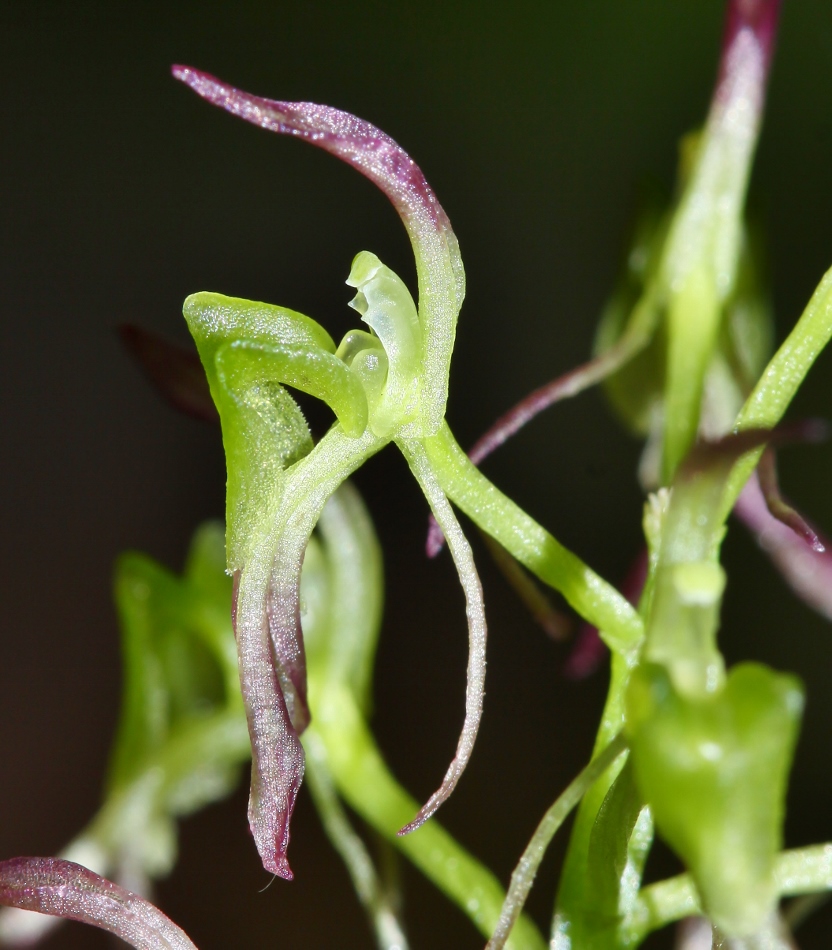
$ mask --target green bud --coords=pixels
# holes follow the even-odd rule
[[[722,690],[715,694],[692,698],[679,695],[664,668],[647,663],[634,672],[627,694],[627,722],[636,782],[653,814],[659,832],[686,864],[700,892],[704,909],[720,930],[730,937],[748,937],[760,931],[777,902],[773,863],[781,845],[786,786],[803,705],[803,691],[797,679],[752,662],[733,667]]]

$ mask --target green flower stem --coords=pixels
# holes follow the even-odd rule
[[[306,778],[317,810],[327,834],[346,866],[356,892],[368,915],[376,936],[378,950],[408,950],[408,943],[399,920],[363,841],[353,829],[337,795],[329,768],[326,749],[320,735],[314,730],[308,730],[302,741],[306,752]]]
[[[832,844],[826,843],[782,852],[777,859],[775,873],[780,896],[796,896],[809,893],[816,893],[832,889]]]
[[[313,714],[312,724],[302,737],[311,766],[319,751],[332,781],[342,796],[378,833],[411,859],[442,892],[459,905],[487,937],[496,923],[505,896],[497,880],[433,821],[407,836],[401,837],[397,832],[417,811],[417,803],[395,782],[375,744],[366,721],[368,675],[371,671],[381,609],[382,579],[380,550],[367,512],[357,492],[347,482],[330,498],[319,521],[322,560],[314,562],[308,557],[303,571],[307,587],[304,627],[308,648],[309,699]],[[511,945],[518,950],[543,950],[543,940],[532,924],[522,918]],[[327,570],[326,609],[317,612],[310,582],[318,576],[317,571]]]
[[[552,927],[553,946],[561,948],[560,937],[566,933],[570,937],[564,946],[578,948],[595,941],[596,931],[607,928],[608,920],[599,921],[594,913],[596,895],[591,885],[588,872],[590,843],[593,826],[606,796],[624,764],[623,758],[610,764],[592,785],[581,801],[572,831],[559,885],[556,910]],[[610,685],[593,752],[593,762],[607,749],[624,727],[624,696],[630,673],[635,663],[634,655],[623,656],[612,653]]]
[[[613,651],[627,653],[637,648],[643,636],[643,624],[636,611],[618,591],[600,577],[499,490],[473,465],[445,424],[436,436],[424,440],[424,444],[444,491],[479,527],[493,537],[521,563],[540,579],[560,592],[581,616],[598,628],[604,641]]]
[[[397,831],[411,819],[420,807],[398,784],[390,774],[347,685],[327,682],[325,692],[317,688],[320,684],[310,677],[310,702],[316,716],[308,731],[318,735],[323,742],[336,786],[346,801],[364,820],[412,861],[443,893],[463,910],[486,938],[491,935],[499,918],[505,893],[496,879],[433,820],[408,836],[399,837]],[[521,916],[507,946],[513,950],[545,950],[545,943],[532,922]]]
[[[623,928],[626,935],[625,945],[636,946],[650,933],[668,924],[688,916],[700,915],[702,911],[700,899],[692,880],[689,875],[683,874],[643,888],[639,894],[631,916]]]
[[[577,804],[592,785],[626,748],[626,742],[620,734],[595,758],[583,769],[549,808],[538,825],[513,874],[498,924],[485,950],[502,950],[521,912],[535,879],[539,866],[554,835]]]
[[[832,268],[824,276],[796,325],[770,362],[738,415],[735,425],[736,430],[760,428],[771,429],[779,423],[811,367],[832,336]],[[722,521],[727,518],[748,478],[757,464],[763,449],[761,447],[745,454],[735,465],[723,496]]]
[[[631,919],[627,923],[627,934],[630,941],[638,943],[650,933],[683,917],[702,913],[700,899],[690,875],[684,874],[643,888],[639,894]],[[832,890],[832,842],[783,852],[776,858],[775,877],[778,892],[781,897],[795,896]]]

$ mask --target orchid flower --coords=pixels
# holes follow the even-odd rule
[[[243,693],[254,755],[249,820],[265,868],[288,879],[292,876],[286,857],[291,814],[305,765],[299,737],[309,722],[298,590],[304,549],[327,499],[357,467],[392,441],[401,449],[447,540],[465,593],[470,646],[464,723],[455,756],[440,786],[401,832],[406,834],[422,825],[450,795],[469,760],[482,711],[486,631],[482,594],[470,547],[449,504],[449,497],[528,568],[557,588],[620,649],[632,650],[642,634],[641,622],[625,600],[482,477],[459,449],[444,420],[449,368],[457,318],[464,294],[464,276],[457,242],[447,217],[418,167],[397,144],[369,123],[335,109],[307,103],[276,102],[246,94],[200,71],[176,66],[173,74],[205,99],[261,127],[307,140],[353,165],[383,190],[401,216],[414,249],[419,287],[418,308],[402,280],[369,251],[356,255],[347,283],[358,291],[352,304],[371,331],[351,330],[338,346],[314,320],[284,308],[205,293],[189,297],[183,310],[199,351],[221,419],[228,471],[227,526],[228,567],[235,577],[234,616]],[[314,448],[302,415],[283,385],[299,389],[328,402],[338,421]]]
[[[482,709],[486,630],[481,589],[468,544],[435,477],[421,441],[441,427],[447,397],[448,373],[457,317],[464,293],[464,278],[457,243],[446,216],[419,169],[396,144],[373,126],[333,109],[307,104],[285,104],[248,96],[200,72],[176,66],[173,73],[202,96],[266,128],[306,138],[360,168],[389,195],[408,229],[416,256],[420,288],[419,310],[401,279],[369,252],[357,255],[347,282],[357,290],[353,305],[372,332],[352,331],[337,349],[328,334],[311,319],[284,309],[199,293],[186,301],[185,314],[200,353],[221,418],[229,472],[227,521],[229,569],[235,573],[235,618],[243,691],[254,753],[250,822],[265,867],[288,880],[292,875],[286,857],[291,813],[303,772],[303,753],[298,737],[309,722],[298,594],[303,552],[326,500],[350,473],[392,440],[400,446],[449,538],[466,597],[471,646],[465,721],[455,757],[442,784],[405,830],[417,829],[451,793],[469,759]],[[327,401],[339,421],[314,450],[300,411],[280,384],[291,385]]]

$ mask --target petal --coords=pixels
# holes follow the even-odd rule
[[[445,413],[449,369],[457,318],[465,292],[464,274],[457,241],[447,217],[420,169],[400,146],[375,126],[348,113],[329,107],[308,103],[279,102],[245,93],[203,72],[184,66],[173,66],[173,75],[207,100],[252,123],[268,130],[301,138],[335,155],[354,167],[377,185],[393,203],[407,230],[415,254],[419,287],[419,312],[424,331],[422,392],[428,435],[438,430]]]
[[[216,374],[230,394],[245,394],[254,389],[258,391],[258,403],[272,384],[284,384],[319,398],[329,405],[347,434],[358,437],[366,428],[368,412],[367,401],[363,386],[358,378],[340,358],[320,348],[284,345],[273,346],[255,343],[242,339],[226,344],[218,349],[215,358]],[[242,405],[248,400],[242,395],[239,400]]]
[[[139,950],[197,950],[185,933],[151,903],[78,864],[58,858],[39,858],[21,857],[0,862],[0,904],[87,923],[114,934]]]
[[[228,478],[226,502],[227,553],[229,571],[239,570],[245,565],[250,549],[279,493],[286,467],[311,450],[312,440],[302,413],[292,397],[283,387],[252,378],[246,371],[246,353],[240,353],[234,361],[226,348],[237,341],[260,347],[289,347],[334,353],[335,345],[327,333],[310,318],[282,307],[209,293],[200,293],[188,297],[182,310],[197,346],[221,420]],[[240,382],[240,388],[233,388],[233,382]]]
[[[286,856],[289,839],[289,824],[304,771],[304,753],[291,719],[271,647],[269,625],[266,621],[265,603],[269,581],[255,558],[253,564],[235,575],[233,619],[238,648],[242,692],[252,746],[252,775],[248,815],[250,826],[265,869],[289,881],[294,878]],[[283,677],[291,684],[291,673]]]
[[[433,470],[432,465],[421,443],[403,440],[398,443],[403,452],[414,475],[419,483],[446,538],[465,594],[469,634],[469,652],[464,723],[454,757],[439,788],[430,798],[412,821],[398,832],[401,836],[417,829],[432,816],[453,791],[470,759],[482,714],[485,671],[486,628],[482,588],[475,566],[471,549]]]
[[[287,879],[293,878],[286,856],[289,838],[289,824],[304,771],[304,754],[297,735],[308,723],[305,678],[305,658],[299,618],[300,577],[305,548],[327,499],[354,470],[386,443],[367,432],[359,438],[349,438],[336,425],[312,451],[289,470],[277,510],[272,511],[269,531],[253,545],[244,569],[235,576],[233,619],[237,642],[242,690],[251,740],[253,761],[249,821],[260,856],[267,870]]]

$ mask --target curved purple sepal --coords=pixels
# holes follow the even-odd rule
[[[816,531],[796,509],[784,499],[780,493],[774,452],[770,447],[762,454],[757,470],[758,482],[770,514],[802,538],[816,553],[823,553],[826,547]]]
[[[59,858],[19,857],[0,862],[0,904],[48,915],[84,922],[112,933],[139,950],[196,950],[195,946],[183,931],[151,903],[80,865]]]
[[[450,222],[419,167],[391,137],[370,123],[342,110],[313,103],[276,101],[244,92],[205,72],[181,65],[173,65],[172,74],[206,100],[247,121],[268,130],[301,138],[335,155],[354,167],[377,185],[391,201],[403,220],[415,244],[422,239],[418,229],[428,224],[434,229],[452,235]]]
[[[293,877],[286,855],[289,841],[290,821],[304,773],[304,753],[284,695],[271,642],[269,626],[263,611],[240,610],[241,572],[234,574],[232,617],[237,642],[242,692],[252,746],[252,770],[248,817],[255,843],[266,871],[290,881]]]
[[[247,121],[271,131],[300,138],[329,152],[353,166],[381,189],[397,210],[409,235],[416,259],[419,288],[419,311],[423,329],[423,392],[427,394],[425,413],[429,435],[438,430],[443,418],[447,396],[447,381],[458,313],[465,293],[465,278],[457,241],[447,216],[419,167],[395,141],[372,124],[336,108],[305,102],[282,102],[252,95],[227,84],[207,73],[186,66],[172,66],[172,74],[206,100]]]

